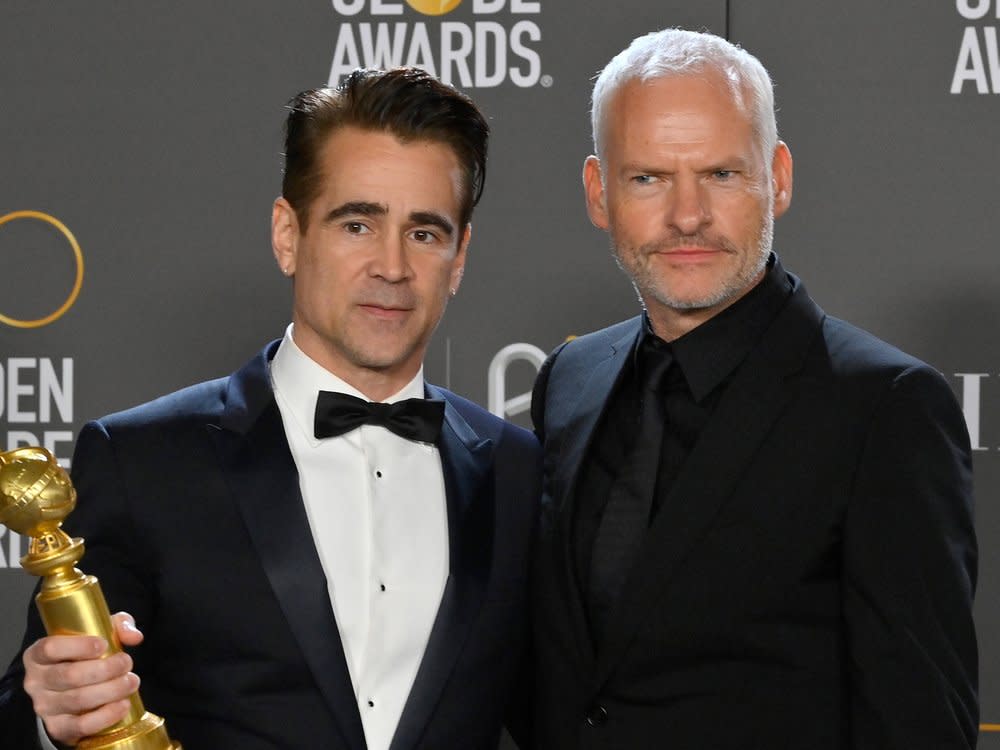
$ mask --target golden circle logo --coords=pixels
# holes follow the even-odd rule
[[[460,5],[463,0],[406,0],[407,4],[412,8],[422,14],[432,16],[437,16],[446,14],[452,11]]]
[[[10,222],[21,219],[31,219],[41,221],[57,229],[67,240],[74,254],[76,266],[76,274],[72,288],[68,296],[61,306],[50,314],[44,317],[32,320],[20,320],[0,313],[0,322],[16,328],[38,328],[50,324],[64,315],[74,304],[79,294],[82,284],[84,268],[83,256],[79,244],[73,234],[61,221],[50,215],[36,211],[25,210],[12,212],[0,217],[0,227]]]

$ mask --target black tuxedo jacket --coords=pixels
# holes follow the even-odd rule
[[[976,568],[969,442],[962,415],[945,380],[930,367],[846,323],[825,316],[793,276],[794,290],[785,307],[736,373],[659,509],[622,594],[612,631],[599,652],[592,644],[570,553],[575,481],[607,401],[641,332],[638,318],[572,341],[549,356],[536,385],[532,413],[544,450],[544,490],[535,586],[537,746],[546,750],[577,748],[703,750],[716,748],[926,750],[974,747],[978,728],[976,643],[971,610]]]
[[[145,707],[167,719],[168,732],[188,750],[365,749],[363,730],[325,580],[302,503],[298,479],[269,382],[267,361],[276,349],[276,341],[233,376],[191,387],[137,408],[87,424],[79,436],[72,470],[79,506],[66,525],[69,533],[84,536],[87,549],[80,568],[99,577],[111,610],[128,610],[145,634],[145,642],[133,652]],[[447,401],[439,447],[445,480],[450,551],[450,573],[429,642],[392,743],[392,750],[416,748],[495,748],[528,631],[527,572],[540,486],[540,455],[535,437],[445,390],[427,386],[428,396]],[[20,657],[5,678],[0,702],[0,743],[4,748],[35,747],[35,721],[21,684]],[[44,635],[32,606],[25,643]]]

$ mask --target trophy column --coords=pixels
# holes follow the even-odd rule
[[[68,477],[49,452],[41,448],[31,447],[0,453],[0,523],[31,539],[28,554],[21,560],[22,568],[43,579],[35,602],[48,635],[95,635],[105,638],[109,645],[105,658],[122,650],[112,625],[108,608],[96,577],[84,574],[74,567],[84,553],[84,540],[71,538],[58,527],[75,506],[76,494]],[[145,710],[136,692],[130,699],[130,710],[125,718],[97,734],[83,739],[75,746],[81,750],[181,750],[181,746],[168,737],[163,719]]]

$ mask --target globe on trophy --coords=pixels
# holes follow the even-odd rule
[[[96,635],[104,638],[109,645],[105,658],[122,650],[113,627],[108,608],[96,577],[84,574],[75,567],[84,553],[83,539],[70,537],[59,527],[76,505],[76,493],[67,474],[48,451],[39,447],[25,447],[0,453],[0,524],[30,539],[29,551],[21,560],[22,567],[30,573],[42,578],[36,604],[48,635]],[[163,719],[145,710],[137,692],[131,696],[129,713],[122,720],[98,733],[80,740],[75,747],[84,750],[180,750],[182,746],[168,737]]]

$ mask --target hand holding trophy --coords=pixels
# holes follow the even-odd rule
[[[96,578],[74,568],[84,553],[83,539],[71,538],[59,527],[75,506],[76,494],[68,476],[48,451],[39,447],[26,447],[0,453],[0,523],[31,540],[28,553],[21,561],[24,570],[43,579],[35,601],[48,635],[95,635],[104,638],[109,645],[105,657],[121,651],[104,597]],[[125,718],[97,734],[82,739],[76,747],[82,750],[181,750],[181,745],[168,738],[163,719],[145,710],[137,693],[130,697],[131,706]]]

